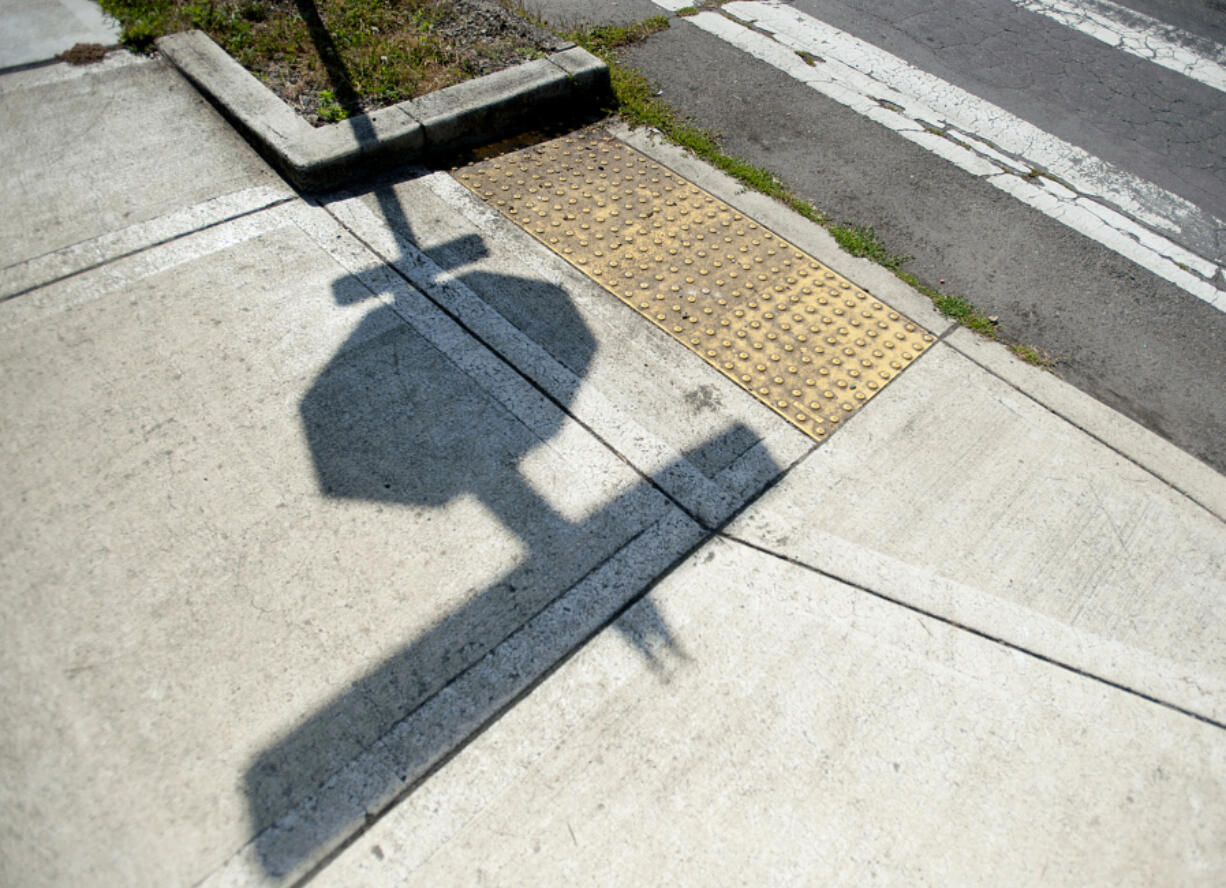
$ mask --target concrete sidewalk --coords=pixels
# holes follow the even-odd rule
[[[640,133],[617,136],[776,231],[942,337],[821,446],[663,334],[442,173],[416,169],[318,200],[297,196],[162,62],[117,55],[93,69],[54,65],[0,76],[0,160],[20,173],[0,234],[0,414],[6,418],[0,485],[0,593],[12,617],[1,631],[0,882],[7,884],[330,884],[902,882],[1068,884],[1221,884],[1226,871],[1226,638],[1216,617],[1226,595],[1226,479],[1073,389],[950,326],[882,269],[840,254],[824,232]]]

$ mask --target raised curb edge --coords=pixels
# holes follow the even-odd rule
[[[206,96],[291,183],[305,192],[337,188],[360,176],[432,155],[442,155],[513,134],[537,122],[596,103],[610,94],[609,68],[597,57],[577,46],[379,110],[318,128],[311,126],[203,32],[196,30],[159,37],[157,47],[172,65]]]

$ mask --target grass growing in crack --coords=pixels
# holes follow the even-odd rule
[[[635,44],[654,34],[669,28],[669,18],[661,15],[645,19],[629,25],[605,25],[573,30],[564,36],[607,61],[610,55],[620,50]]]
[[[889,251],[871,226],[845,224],[841,225],[830,224],[827,229],[843,249],[855,256],[867,258],[897,273],[903,264],[913,258],[909,255],[895,254]]]
[[[1043,352],[1030,346],[1019,343],[1014,343],[1009,346],[1011,352],[1017,357],[1025,362],[1044,369],[1049,369],[1056,363],[1055,359]]]
[[[997,338],[996,331],[996,325],[969,302],[958,296],[937,293],[930,297],[938,311],[945,316],[958,322],[977,333],[992,339]]]

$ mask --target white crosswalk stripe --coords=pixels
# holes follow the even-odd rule
[[[1218,289],[1223,271],[1214,260],[1217,234],[1226,224],[1181,197],[1039,129],[1028,122],[881,49],[775,0],[739,0],[724,5],[722,13],[702,12],[685,20],[799,80],[822,94],[888,128],[1220,309],[1226,312],[1226,290]],[[655,0],[670,9],[677,0]]]
[[[1048,17],[1062,24],[1126,52],[1177,72],[1219,90],[1226,91],[1226,47],[1106,0],[1011,0],[1019,7]]]

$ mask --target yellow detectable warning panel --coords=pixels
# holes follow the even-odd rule
[[[614,138],[589,133],[568,136],[475,163],[454,172],[459,181],[602,286],[814,438],[821,440],[897,375],[934,341],[929,333],[789,243],[691,183]]]

